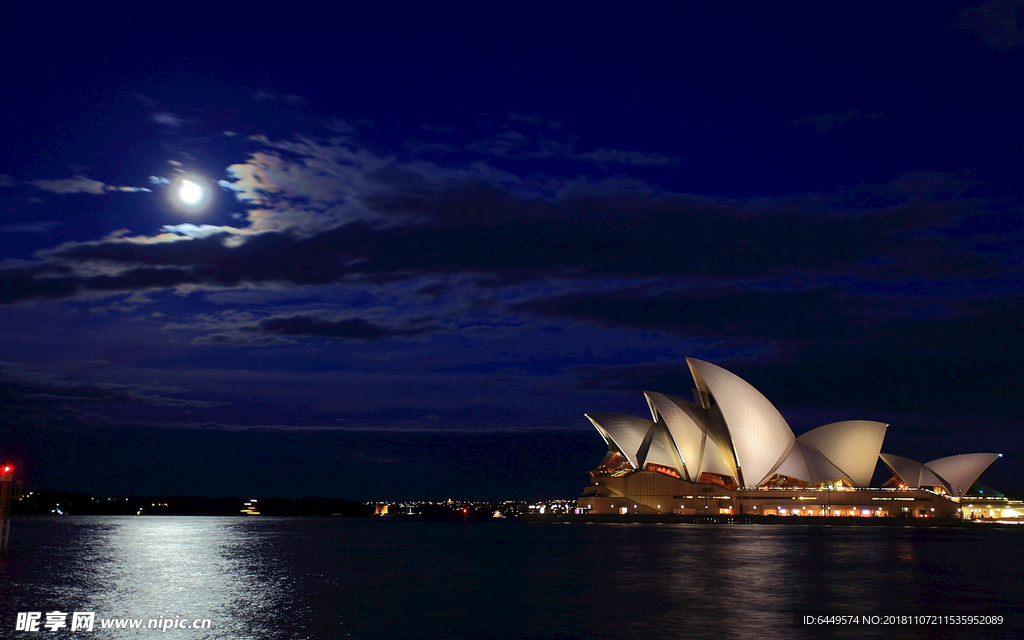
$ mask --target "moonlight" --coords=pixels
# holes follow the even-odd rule
[[[212,191],[204,180],[194,175],[177,179],[170,192],[172,204],[178,209],[187,213],[198,213],[206,209],[212,198]]]

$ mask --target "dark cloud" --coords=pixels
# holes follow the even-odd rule
[[[509,120],[516,121],[528,124],[541,124],[545,119],[538,115],[532,116],[510,112],[507,116]]]
[[[49,221],[29,222],[13,223],[0,226],[0,233],[38,233],[47,234],[52,232],[60,223],[56,221],[50,220]]]
[[[873,202],[887,204],[907,200],[923,200],[930,201],[942,198],[959,197],[969,190],[987,184],[982,181],[974,179],[969,171],[961,175],[929,171],[900,172],[895,179],[883,184],[864,183],[850,188],[838,190],[844,204],[863,207],[870,206]]]
[[[666,156],[661,154],[608,148],[600,148],[590,151],[578,151],[577,146],[577,137],[571,136],[564,142],[547,138],[543,136],[529,136],[515,130],[507,130],[472,142],[465,147],[470,151],[499,158],[519,160],[543,160],[560,159],[592,163],[604,169],[612,165],[640,167],[664,167],[675,166],[688,159]],[[532,120],[520,120],[532,123]]]
[[[972,240],[943,230],[980,210],[973,203],[916,199],[875,209],[846,211],[831,208],[827,201],[840,202],[839,196],[793,201],[734,202],[688,196],[660,196],[631,193],[605,197],[575,196],[556,201],[524,196],[498,186],[477,182],[424,183],[422,174],[400,172],[375,176],[375,189],[361,197],[359,206],[378,222],[359,220],[317,232],[256,231],[209,226],[151,237],[117,237],[99,241],[69,243],[38,253],[39,260],[12,264],[0,270],[1,301],[69,297],[88,292],[108,292],[188,287],[211,288],[282,284],[323,285],[360,277],[382,281],[407,279],[418,274],[479,273],[510,283],[552,274],[570,278],[642,277],[749,278],[803,270],[926,279],[955,266],[960,277],[976,273],[992,278],[1007,269],[998,255],[972,250]],[[935,194],[936,186],[911,189],[908,177],[903,187],[917,196]],[[958,265],[942,264],[955,255]]]
[[[294,344],[295,341],[274,336],[266,335],[255,335],[235,332],[233,333],[215,333],[195,338],[191,343],[197,345],[208,345],[242,347],[267,347]]]
[[[602,148],[593,151],[576,154],[575,159],[586,160],[593,162],[599,165],[621,165],[641,167],[663,167],[676,166],[689,158],[682,158],[670,157],[659,154]]]
[[[798,296],[781,292],[778,301],[779,311],[765,317],[765,332],[752,331],[763,339],[746,345],[748,356],[728,356],[730,345],[720,344],[707,351],[717,354],[716,363],[741,375],[781,407],[858,408],[876,415],[884,412],[930,415],[998,416],[1019,420],[1019,363],[1024,356],[1024,347],[1017,338],[1024,329],[1024,296],[982,297],[967,301],[950,301],[946,312],[937,317],[860,317],[848,334],[836,330],[826,304],[825,317],[814,317],[813,294],[806,299],[807,306],[795,306],[790,322],[780,321],[788,303],[797,302]],[[677,389],[684,362],[608,366],[583,366],[570,369],[584,387],[610,389]],[[695,335],[728,337],[728,332],[711,321]],[[663,318],[662,330],[681,332],[679,324]],[[752,319],[765,312],[767,305],[750,309]],[[646,301],[657,305],[657,297]],[[746,324],[740,319],[739,332]],[[644,301],[634,301],[634,309]]]
[[[247,331],[260,331],[275,335],[320,337],[358,341],[378,340],[391,337],[404,337],[421,335],[427,332],[426,328],[407,329],[395,328],[373,323],[361,318],[351,318],[334,320],[304,315],[294,315],[264,319],[253,325],[243,329]]]
[[[209,409],[225,405],[224,402],[183,398],[184,389],[155,385],[114,383],[91,381],[79,381],[52,374],[43,374],[17,365],[5,364],[0,367],[0,403],[4,408],[6,420],[13,421],[31,420],[44,416],[64,415],[79,412],[83,409],[96,409],[104,407],[151,407],[182,410]]]
[[[648,288],[615,291],[610,293],[579,293],[523,302],[515,306],[513,310],[610,326],[670,332],[687,337],[731,338],[744,337],[792,340],[842,339],[852,334],[861,321],[848,312],[863,308],[856,297],[845,293],[838,287],[818,287],[805,290],[758,290],[726,285],[719,287],[665,291]]]
[[[563,123],[555,120],[547,119],[539,115],[526,115],[513,112],[509,112],[507,116],[509,120],[515,121],[523,123],[536,125],[545,124],[552,129],[559,130],[563,127]]]
[[[426,142],[414,139],[410,139],[403,144],[403,148],[410,156],[420,156],[440,154],[451,154],[458,153],[462,151],[461,147],[453,144],[446,143]]]

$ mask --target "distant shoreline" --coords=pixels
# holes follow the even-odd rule
[[[826,516],[751,516],[654,514],[523,514],[519,519],[524,522],[537,523],[613,523],[690,524],[773,525],[790,526],[799,525],[920,527],[965,528],[1007,528],[1024,530],[1024,525],[1005,523],[968,521],[952,518],[872,517]]]

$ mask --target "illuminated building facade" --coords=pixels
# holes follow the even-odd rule
[[[777,409],[755,388],[737,376],[711,363],[688,358],[694,401],[654,392],[645,392],[652,419],[616,414],[598,413],[586,415],[606,443],[609,451],[591,474],[592,482],[577,503],[582,513],[596,514],[624,514],[862,516],[952,517],[960,515],[960,501],[981,474],[1000,455],[983,453],[960,455],[922,463],[880,452],[888,424],[863,419],[826,424],[797,437]],[[879,457],[894,476],[880,488],[868,488]]]

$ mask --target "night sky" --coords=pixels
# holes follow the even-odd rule
[[[514,6],[460,3],[345,3],[330,11],[163,5],[128,10],[50,3],[0,8],[3,134],[0,178],[0,454],[19,462],[29,489],[218,495],[332,496],[353,499],[506,499],[578,495],[605,448],[584,412],[648,414],[643,389],[690,397],[687,355],[715,363],[749,381],[776,405],[798,434],[832,421],[863,418],[891,423],[882,451],[925,461],[960,453],[1004,453],[981,480],[1001,491],[1020,486],[1024,463],[1024,277],[1024,173],[1024,1],[982,3],[726,4],[550,3]],[[189,206],[176,198],[184,179],[203,189],[203,201]]]

